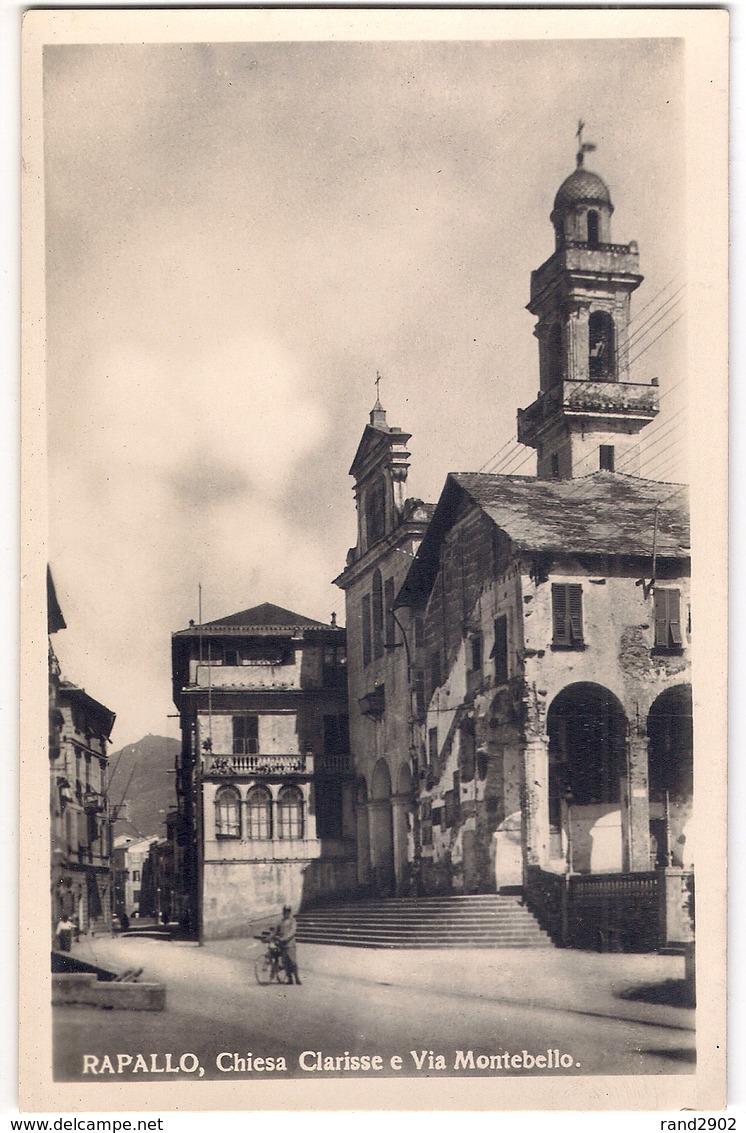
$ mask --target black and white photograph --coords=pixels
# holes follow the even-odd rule
[[[256,1109],[344,1105],[361,1088],[372,1110],[403,1096],[420,1108],[691,1108],[724,1105],[725,915],[725,593],[712,584],[726,565],[727,13],[720,11],[272,11],[30,12],[25,30],[24,539],[26,593],[22,805],[35,833],[21,853],[21,941],[38,1001],[21,1026],[22,1089],[30,1108],[104,1109],[135,1108]]]

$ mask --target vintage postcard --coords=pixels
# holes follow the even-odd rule
[[[23,536],[20,1108],[39,1111],[404,1109],[517,1110],[715,1109],[725,1105],[727,257],[727,12],[664,10],[252,10],[30,11],[23,46]]]

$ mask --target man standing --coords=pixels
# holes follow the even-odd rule
[[[282,912],[282,919],[276,930],[276,938],[282,952],[282,959],[288,978],[289,983],[301,984],[298,971],[296,941],[297,925],[290,906],[284,905]]]

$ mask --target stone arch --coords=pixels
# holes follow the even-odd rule
[[[590,313],[589,322],[589,378],[594,379],[603,379],[614,380],[616,376],[616,356],[615,329],[612,315],[607,311],[597,310]]]
[[[691,817],[693,794],[693,731],[691,686],[686,682],[662,691],[651,706],[647,720],[648,750],[648,779],[651,842],[655,864],[691,865],[692,845],[686,846],[687,828]]]
[[[398,787],[397,792],[399,796],[410,798],[412,793],[413,779],[411,769],[409,762],[403,762],[400,767],[398,778]]]
[[[618,802],[620,797],[620,781],[625,772],[625,760],[627,724],[626,714],[617,697],[605,687],[592,682],[578,682],[565,687],[555,697],[549,707],[547,717],[550,757],[550,774],[559,772],[561,781],[556,785],[563,795],[569,787],[576,805]]]
[[[371,798],[374,800],[381,800],[390,799],[391,795],[391,777],[388,765],[385,759],[380,758],[374,767],[371,785]]]
[[[565,853],[571,869],[582,872],[598,872],[621,869],[623,848],[622,827],[622,781],[626,775],[627,718],[620,701],[608,688],[592,682],[578,682],[566,686],[554,698],[547,713],[548,753],[548,802],[550,838],[554,843],[552,854]]]

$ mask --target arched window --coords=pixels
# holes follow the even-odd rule
[[[285,786],[280,790],[278,798],[278,835],[281,840],[301,840],[304,835],[304,809],[303,794],[300,788],[296,786]]]
[[[241,803],[240,794],[236,788],[229,786],[223,786],[217,791],[215,799],[215,819],[216,837],[221,838],[241,838],[241,817],[240,813]]]
[[[614,378],[616,369],[615,360],[614,326],[611,315],[604,311],[595,311],[590,315],[589,324],[589,377],[594,378]]]
[[[270,840],[272,836],[272,799],[269,788],[259,785],[251,788],[247,797],[247,837],[251,840]]]
[[[382,577],[380,570],[376,569],[373,576],[372,591],[373,650],[374,658],[380,658],[384,653],[384,614]]]
[[[589,210],[587,214],[587,242],[594,247],[598,245],[599,241],[599,214],[594,210]]]

